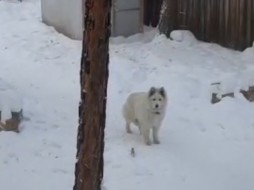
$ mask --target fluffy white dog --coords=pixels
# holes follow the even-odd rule
[[[150,132],[152,129],[153,142],[158,145],[160,142],[158,134],[160,127],[165,115],[167,104],[167,95],[165,90],[163,87],[157,88],[152,86],[148,92],[138,92],[130,94],[127,99],[123,107],[123,115],[125,119],[126,123],[126,130],[128,133],[132,133],[130,126],[132,123],[139,127],[139,129],[144,138],[145,144],[149,145],[153,144],[150,138]]]

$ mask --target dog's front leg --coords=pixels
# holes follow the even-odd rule
[[[159,137],[158,138],[159,127],[157,126],[153,126],[152,130],[153,134],[153,140],[154,144],[160,144]]]
[[[144,140],[146,145],[151,145],[152,143],[150,139],[150,127],[148,126],[143,127],[145,126],[141,126],[142,132],[142,136],[143,134]]]

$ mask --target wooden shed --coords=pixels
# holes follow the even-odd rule
[[[42,21],[47,24],[54,27],[58,31],[73,39],[81,40],[83,36],[83,17],[85,9],[83,2],[88,2],[88,0],[85,1],[81,0],[41,0],[42,17]],[[112,36],[129,36],[133,34],[138,33],[143,31],[143,22],[142,18],[143,0],[112,0],[112,12],[111,21],[112,25],[111,32]]]

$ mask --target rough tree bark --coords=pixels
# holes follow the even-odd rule
[[[80,75],[81,93],[81,100],[79,108],[79,122],[77,142],[77,162],[75,168],[75,181],[74,190],[100,190],[103,177],[103,163],[104,141],[104,133],[106,114],[106,101],[108,76],[109,50],[110,22],[111,0],[84,0],[85,10],[84,25],[85,25],[82,54]]]
[[[161,7],[163,0],[144,0],[144,24],[147,26],[157,27],[158,23],[159,23]]]
[[[163,0],[162,11],[161,19],[159,25],[159,32],[165,34],[168,38],[169,36],[171,31],[176,29],[177,24],[178,20],[177,16],[178,14],[178,0]]]

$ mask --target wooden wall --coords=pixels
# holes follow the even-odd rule
[[[169,5],[174,12],[174,21],[176,18],[175,26],[172,28],[183,29],[187,29],[193,32],[197,38],[204,41],[213,42],[223,45],[223,46],[239,50],[243,50],[247,47],[252,46],[254,39],[254,0],[174,0],[169,0]]]

